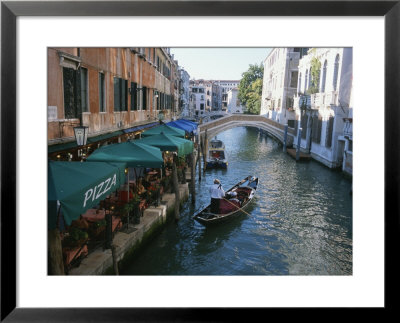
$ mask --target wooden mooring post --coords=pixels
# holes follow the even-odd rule
[[[299,161],[300,157],[300,148],[301,142],[302,128],[299,128],[298,133],[298,137],[296,151],[296,161]]]
[[[287,140],[288,128],[288,124],[285,124],[284,133],[283,151],[284,152],[286,152],[287,148]]]
[[[202,143],[203,159],[203,172],[205,175],[206,169],[206,164],[208,145],[207,133],[207,129],[206,128]]]
[[[48,275],[65,275],[64,270],[64,266],[62,252],[62,247],[60,233],[58,229],[48,230]]]
[[[201,181],[201,137],[199,133],[198,139],[199,137],[197,149],[198,150],[198,154],[197,159],[199,170],[199,181]]]
[[[195,204],[195,165],[196,167],[195,163],[194,150],[191,154],[190,161],[191,159],[191,177],[190,184],[191,198],[192,204]]]
[[[175,193],[175,208],[174,212],[175,216],[175,220],[178,221],[180,217],[179,213],[180,199],[179,188],[178,179],[176,162],[176,158],[174,158],[173,165],[172,164],[173,170],[173,175],[172,173],[173,179],[173,185]]]

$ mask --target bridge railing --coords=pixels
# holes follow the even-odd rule
[[[228,115],[230,116],[223,117],[206,123],[199,126],[201,132],[213,128],[220,126],[229,122],[240,122],[240,121],[244,122],[248,121],[255,122],[262,122],[279,129],[283,131],[284,133],[285,126],[277,122],[262,116],[256,115],[257,116],[251,115]],[[290,128],[289,127],[288,132],[288,133],[292,135],[296,135],[294,129]]]

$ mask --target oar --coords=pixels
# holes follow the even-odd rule
[[[239,207],[228,200],[224,198],[221,198],[237,208],[240,209],[240,207]],[[251,215],[242,209],[241,210],[241,211],[250,216],[251,216]]]

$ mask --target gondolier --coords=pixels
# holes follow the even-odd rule
[[[225,192],[217,187],[221,186],[219,181],[215,181],[213,186],[210,191],[216,195],[211,195],[211,203],[193,216],[195,220],[205,226],[221,223],[227,221],[232,218],[244,214],[249,214],[244,210],[254,198],[258,185],[258,177],[248,176]],[[218,205],[217,214],[213,208],[213,204],[214,196],[223,196],[216,199]],[[238,199],[239,203],[233,199],[232,198]]]
[[[219,180],[215,178],[213,186],[210,188],[211,202],[211,213],[218,214],[219,212],[220,204],[220,200],[225,197],[225,193]]]

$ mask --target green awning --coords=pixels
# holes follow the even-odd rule
[[[193,142],[189,140],[184,139],[174,136],[167,135],[163,133],[147,137],[134,141],[140,143],[157,147],[162,151],[177,151],[179,156],[183,156],[192,153],[193,149]]]
[[[67,150],[71,149],[76,148],[78,147],[76,141],[73,141],[69,142],[60,144],[52,145],[48,146],[48,153],[52,153],[60,151]]]
[[[141,134],[142,137],[146,137],[156,135],[163,133],[167,135],[177,136],[178,137],[185,138],[185,132],[184,130],[169,126],[165,124],[158,126],[145,131]]]
[[[126,134],[121,130],[119,130],[117,131],[105,134],[100,135],[93,137],[88,138],[87,141],[88,144],[97,142],[103,140],[104,140],[115,137],[121,135]]]
[[[138,167],[161,168],[163,164],[163,158],[160,149],[153,146],[135,142],[125,142],[121,143],[104,146],[96,150],[87,158],[87,162],[97,162],[101,161],[106,162],[125,162],[127,166],[133,168]]]
[[[58,144],[48,146],[48,153],[54,153],[59,151],[70,150],[68,149],[78,148],[76,141],[74,139],[74,141]],[[125,134],[125,132],[121,130],[120,130],[113,132],[96,136],[88,138],[87,140],[87,144],[89,144],[115,137],[121,135]]]
[[[82,162],[74,162],[50,161],[48,167],[48,203],[49,207],[48,214],[48,226],[50,230],[56,228],[57,214],[57,201],[59,201],[64,219],[66,224],[70,225],[73,220],[78,219],[81,214],[85,213],[87,209],[91,208],[107,197],[112,192],[119,188],[125,181],[125,171],[126,163]]]

